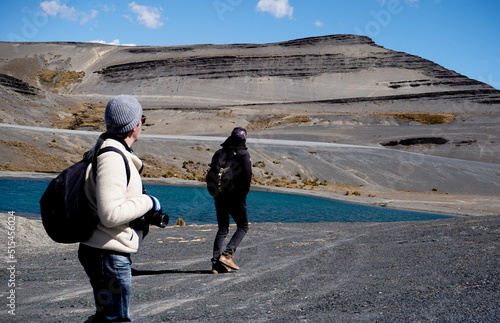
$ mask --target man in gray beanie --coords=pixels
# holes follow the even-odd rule
[[[119,134],[125,134],[139,125],[143,112],[142,107],[135,97],[128,95],[119,95],[110,99],[106,107],[105,114],[106,129],[108,133]]]
[[[87,274],[93,289],[97,313],[87,322],[130,322],[129,308],[132,289],[131,261],[130,255],[137,252],[142,240],[149,230],[149,223],[165,228],[169,217],[163,213],[160,203],[155,197],[144,194],[140,172],[143,166],[142,161],[134,154],[130,146],[140,138],[141,127],[145,121],[140,103],[134,97],[127,95],[119,95],[109,100],[105,111],[106,133],[102,134],[92,151],[97,152],[101,149],[112,146],[115,152],[96,153],[96,161],[90,164],[86,172],[85,190],[91,209],[97,213],[100,221],[89,240],[81,243],[78,254],[79,259]],[[123,154],[121,157],[117,150]]]

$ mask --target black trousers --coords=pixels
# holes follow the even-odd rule
[[[212,263],[215,263],[222,254],[226,255],[235,253],[238,246],[248,231],[248,218],[246,204],[246,197],[242,198],[228,197],[222,197],[215,199],[215,203],[218,225],[218,229],[214,243]],[[223,251],[223,245],[225,240],[229,233],[230,215],[236,224],[237,229]]]

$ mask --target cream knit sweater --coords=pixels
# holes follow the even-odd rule
[[[129,226],[130,222],[148,212],[153,206],[151,198],[142,193],[142,182],[139,171],[142,167],[142,161],[126,149],[123,144],[113,139],[106,139],[100,148],[112,146],[121,150],[128,159],[130,170],[130,180],[128,187],[124,160],[120,154],[111,151],[101,154],[97,159],[97,173],[96,182],[94,179],[92,165],[88,167],[86,175],[85,190],[92,209],[97,210],[100,221],[90,239],[82,244],[97,248],[127,253],[137,253],[142,237],[142,231],[136,231]]]

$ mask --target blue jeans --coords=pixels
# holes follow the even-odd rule
[[[233,254],[248,231],[248,218],[246,206],[246,199],[234,197],[226,198],[223,197],[215,199],[215,203],[218,225],[218,231],[214,243],[212,263],[215,263],[223,253],[225,255]],[[224,241],[229,233],[230,215],[236,223],[237,229],[222,252]]]
[[[96,313],[94,319],[90,322],[131,322],[129,312],[130,300],[132,289],[131,259],[129,254],[118,253],[106,250],[93,248],[80,244],[78,255],[80,262],[84,268],[88,276],[93,289],[96,308]]]

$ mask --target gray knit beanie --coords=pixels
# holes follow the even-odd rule
[[[110,99],[105,110],[105,119],[107,132],[117,134],[126,133],[139,125],[143,112],[142,107],[135,97],[128,95],[119,95]]]

